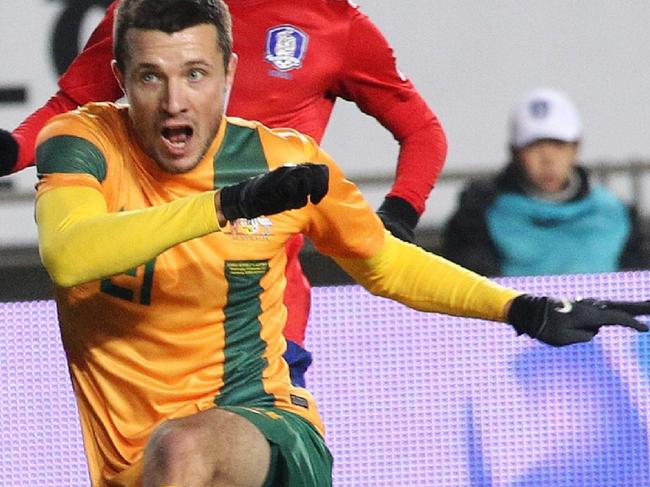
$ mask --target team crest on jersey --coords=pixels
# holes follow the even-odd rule
[[[272,28],[267,31],[265,60],[271,63],[279,71],[284,72],[295,69],[300,68],[306,53],[308,41],[308,36],[299,29],[291,25],[281,25]]]
[[[266,217],[258,217],[253,219],[246,219],[242,218],[238,219],[232,224],[231,229],[232,234],[235,239],[246,240],[268,240],[271,235],[272,221]]]

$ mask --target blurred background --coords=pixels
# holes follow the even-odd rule
[[[411,79],[443,123],[450,144],[447,162],[418,228],[418,243],[435,251],[439,228],[455,207],[458,190],[468,178],[500,168],[508,157],[508,115],[514,103],[527,91],[544,85],[564,90],[575,100],[585,125],[581,159],[626,202],[637,203],[645,220],[650,216],[650,198],[646,189],[650,164],[650,106],[648,93],[650,41],[650,4],[640,0],[546,0],[497,0],[486,2],[464,0],[414,1],[397,3],[385,1],[361,2],[361,7],[381,29],[395,50],[400,70]],[[0,127],[11,129],[55,92],[57,75],[82,45],[99,20],[109,0],[5,0],[0,3]],[[36,252],[36,230],[33,220],[33,188],[36,173],[31,169],[0,180],[0,300],[49,298],[50,288]],[[339,102],[322,144],[377,207],[390,185],[398,146],[386,130],[349,103]],[[307,247],[303,255],[307,273],[316,285],[347,282],[345,276]]]
[[[309,377],[328,423],[329,439],[336,457],[335,476],[338,486],[422,485],[484,487],[593,487],[650,486],[650,341],[625,330],[611,329],[591,343],[556,351],[503,331],[504,326],[413,312],[387,300],[372,299],[359,287],[316,288],[308,344],[315,352],[315,366]],[[498,171],[508,159],[508,119],[511,108],[523,94],[539,86],[564,89],[578,106],[584,125],[581,161],[626,202],[638,206],[645,226],[650,228],[650,64],[650,3],[644,0],[452,0],[372,1],[360,4],[393,46],[401,71],[411,79],[441,120],[449,141],[447,162],[416,233],[418,244],[435,251],[438,247],[440,227],[455,207],[459,189],[471,178]],[[34,168],[0,180],[0,410],[6,419],[0,423],[0,485],[87,485],[75,406],[63,357],[53,302],[9,302],[51,298],[51,284],[39,261],[33,212]],[[97,24],[110,0],[0,0],[0,128],[11,129],[56,91],[56,79]],[[398,146],[386,130],[349,103],[338,102],[322,144],[377,208],[392,181]],[[644,300],[650,292],[650,272],[516,278],[502,282],[536,293]],[[302,256],[307,274],[314,285],[348,283],[347,276],[307,245]],[[408,409],[408,414],[385,415]]]

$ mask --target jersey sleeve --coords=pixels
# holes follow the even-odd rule
[[[52,118],[45,126],[38,136],[36,143],[36,161],[38,181],[37,186],[37,197],[55,188],[62,186],[87,186],[102,192],[102,183],[106,175],[107,169],[106,156],[110,150],[109,146],[99,127],[75,111],[62,114]]]
[[[107,212],[106,202],[101,193],[92,188],[80,184],[61,187],[38,196],[36,203],[36,219],[39,237],[39,252],[44,265],[54,282],[61,286],[69,287],[96,280],[124,272],[151,259],[176,244],[220,230],[215,209],[213,191],[183,198],[163,205],[137,210],[114,213]]]
[[[40,131],[49,119],[59,114],[76,108],[77,104],[63,93],[59,92],[49,99],[47,103],[32,113],[24,120],[20,124],[12,133],[19,147],[18,155],[18,159],[12,171],[17,172],[35,164],[35,149],[36,139]]]
[[[327,194],[318,205],[309,205],[312,212],[305,233],[311,239],[318,251],[331,257],[364,258],[372,256],[381,248],[384,237],[384,227],[379,218],[369,205],[356,185],[347,179],[341,170],[322,149],[318,149],[316,155],[309,161],[324,163],[329,166],[329,186]]]
[[[392,299],[417,310],[498,321],[506,321],[509,303],[523,292],[496,284],[488,279],[409,243],[400,240],[386,232],[385,238],[380,250],[370,258],[362,259],[334,259],[342,268],[373,294]]]
[[[347,179],[340,168],[326,152],[310,137],[290,128],[270,129],[258,123],[256,124],[265,152],[265,156],[271,170],[288,163],[317,163],[326,164],[329,168],[329,182],[327,195],[316,205],[310,204],[299,211],[301,222],[299,231],[309,237],[320,252],[330,256],[367,257],[378,251],[381,245],[384,227],[379,218],[371,208],[356,185]]]
[[[356,186],[346,178],[336,164],[320,148],[312,160],[329,164],[330,180],[327,196],[318,204],[307,207],[311,213],[306,232],[318,250],[334,258],[337,263],[360,284],[373,294],[392,299],[418,310],[500,321],[505,321],[507,307],[511,300],[522,292],[499,285],[482,276],[411,244],[397,239],[387,232]]]
[[[162,205],[131,211],[109,212],[104,184],[109,168],[110,159],[121,147],[120,138],[111,143],[111,137],[93,117],[85,117],[80,112],[74,111],[55,117],[45,127],[39,136],[36,149],[38,177],[35,214],[39,237],[39,250],[44,265],[54,282],[66,288],[121,273],[149,260],[172,246],[219,230],[214,200],[215,192],[210,191],[179,199]]]
[[[426,201],[443,166],[447,150],[447,141],[440,122],[408,78],[399,72],[392,49],[382,34],[367,16],[355,9],[352,19],[346,44],[345,59],[334,87],[334,95],[355,102],[363,112],[375,118],[391,132],[400,145],[400,149],[395,181],[388,195],[405,199],[421,214],[424,210]]]

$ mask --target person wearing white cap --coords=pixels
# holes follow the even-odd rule
[[[640,230],[633,213],[609,190],[591,183],[586,168],[578,164],[578,152],[583,133],[582,121],[575,105],[565,93],[556,89],[542,88],[529,92],[514,108],[510,122],[511,161],[496,176],[472,182],[461,193],[457,210],[444,226],[442,255],[481,274],[495,276],[558,274],[614,271],[624,269],[647,268],[650,260],[646,250],[645,237]]]

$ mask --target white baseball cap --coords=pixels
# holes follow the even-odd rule
[[[566,94],[555,89],[543,88],[528,93],[516,106],[511,116],[511,134],[510,143],[515,148],[521,148],[538,140],[547,139],[557,140],[565,142],[578,142],[582,135],[582,123],[576,107]]]

